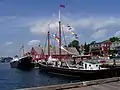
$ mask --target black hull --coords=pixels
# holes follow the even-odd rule
[[[18,64],[18,61],[12,61],[14,62],[10,62],[11,69],[12,68],[17,68]]]
[[[120,76],[120,67],[110,68],[112,69],[97,70],[73,70],[65,68],[54,67],[41,64],[39,64],[39,69],[40,71],[49,73],[59,75],[70,77],[79,79],[80,80],[90,80],[101,79],[105,78],[116,77]]]
[[[19,61],[10,62],[11,67],[13,68],[17,68],[23,70],[29,70],[33,68],[34,68],[34,63],[32,63],[32,57],[24,57],[20,59],[19,60]]]

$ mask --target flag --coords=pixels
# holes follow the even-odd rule
[[[71,30],[72,28],[71,27],[67,30]]]
[[[59,37],[55,34],[53,35],[55,39],[59,42]]]
[[[71,27],[68,23],[67,26],[67,27]]]
[[[52,48],[52,45],[50,45],[50,48]]]
[[[68,23],[67,26],[68,30],[70,30],[70,32],[72,28]]]
[[[71,35],[75,35],[75,32],[74,31],[70,32],[73,34]]]
[[[79,38],[77,34],[71,29],[73,29],[68,23],[67,26],[68,29],[77,40]]]
[[[77,39],[80,37],[76,36],[74,37]]]
[[[61,4],[60,6],[61,8],[65,8],[65,5]]]

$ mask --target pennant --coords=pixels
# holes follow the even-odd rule
[[[59,37],[55,34],[53,35],[55,39],[59,42]]]
[[[67,23],[67,27],[70,32],[73,28],[68,24]]]
[[[72,28],[71,27],[67,30],[71,30]]]
[[[68,24],[67,23],[68,30],[71,31],[72,35],[75,36],[76,39],[78,39],[78,37],[76,33],[72,30],[73,28]]]
[[[74,31],[70,32],[73,34],[71,35],[75,35],[75,32]]]
[[[52,45],[50,45],[50,48],[52,48]]]
[[[59,43],[59,37],[56,36],[55,38]]]
[[[68,23],[67,26],[67,27],[71,27]]]
[[[65,5],[61,4],[60,6],[61,8],[65,8]]]
[[[74,37],[77,39],[80,37],[76,36]]]

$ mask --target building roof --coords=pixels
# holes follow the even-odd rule
[[[110,43],[111,45],[111,42],[106,40],[107,41],[97,42],[98,43],[95,42],[89,45],[93,45],[104,44]]]
[[[64,46],[64,48],[69,52],[65,52],[67,51],[61,49],[61,54],[65,55],[63,54],[69,54],[73,53],[77,55],[79,55],[79,53],[76,48],[72,47],[65,48]],[[43,50],[45,55],[48,55],[48,47],[42,47],[37,46],[33,47],[34,49],[37,53],[37,54],[41,54],[43,48]],[[59,55],[59,47],[51,47],[50,49],[50,53],[53,55]],[[69,53],[70,52],[72,53]]]
[[[54,47],[50,48],[50,53],[54,55],[59,55],[59,47]],[[64,47],[66,50],[72,53],[79,55],[78,50],[77,52],[76,48],[72,47],[66,48]],[[65,55],[63,54],[69,54],[69,53],[62,49],[61,50],[61,54]],[[48,48],[45,48],[44,51],[45,54],[48,54]]]
[[[36,54],[41,54],[43,48],[38,46],[35,46],[31,48],[35,48],[33,49],[38,53]]]

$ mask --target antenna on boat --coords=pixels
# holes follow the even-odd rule
[[[19,49],[19,52],[21,57],[24,56],[24,44],[21,45],[20,49]],[[21,51],[21,50],[23,50]],[[22,52],[22,53],[21,53]]]
[[[22,56],[24,56],[25,52],[24,48],[24,44],[23,43],[21,47],[22,51]]]

